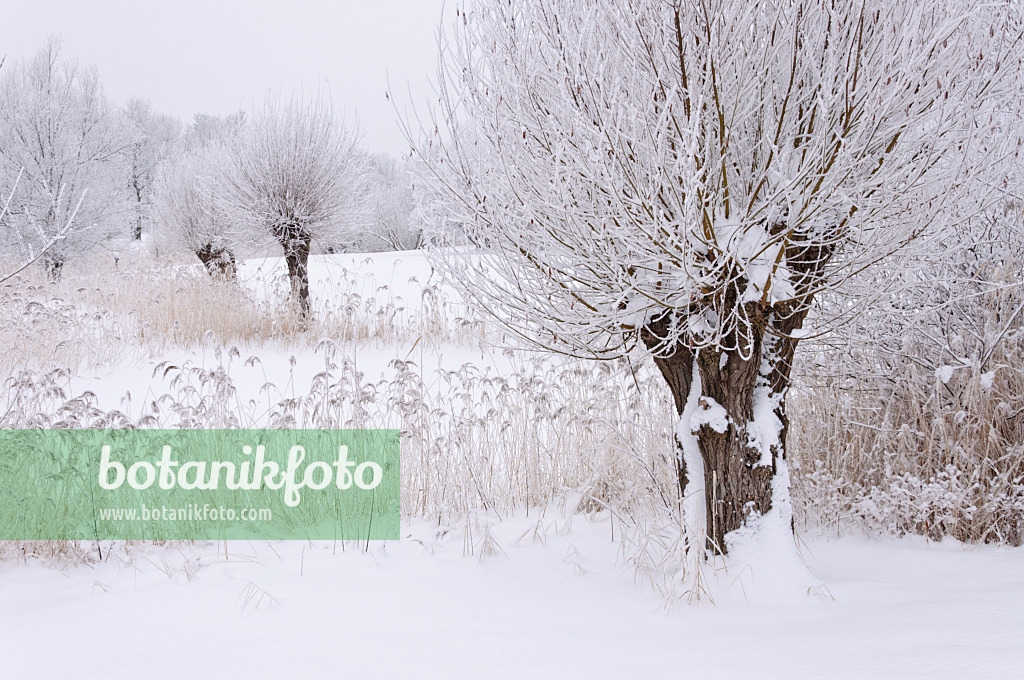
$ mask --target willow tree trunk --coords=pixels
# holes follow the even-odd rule
[[[681,426],[687,427],[693,422],[703,469],[708,549],[719,554],[727,553],[726,535],[744,525],[751,517],[765,514],[772,509],[772,500],[779,459],[783,456],[788,423],[784,401],[790,380],[790,371],[797,340],[791,337],[773,337],[766,342],[762,332],[756,330],[751,339],[750,356],[745,360],[736,352],[726,353],[713,348],[696,351],[678,343],[670,353],[655,354],[654,361],[669,387],[680,419],[688,410],[691,418]],[[667,334],[669,319],[663,316],[650,323],[642,332],[642,340],[653,350]],[[677,438],[680,492],[684,493],[694,471],[687,470],[682,442]],[[803,314],[780,323],[789,333],[802,324]],[[701,413],[713,413],[718,405],[724,410],[725,418],[701,418]],[[692,395],[695,369],[699,378],[700,393]]]
[[[308,317],[310,312],[310,296],[308,272],[308,262],[311,245],[310,236],[301,235],[286,239],[283,243],[284,255],[291,287],[292,301],[296,303],[303,318]]]
[[[233,254],[230,250],[223,248],[217,248],[208,244],[194,251],[211,276],[221,276],[229,280],[236,280],[237,272],[236,262]]]

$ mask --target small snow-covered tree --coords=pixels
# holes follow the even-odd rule
[[[273,243],[283,248],[294,302],[304,316],[310,310],[308,260],[314,242],[327,246],[336,246],[354,241],[361,214],[360,200],[365,193],[365,156],[359,147],[357,131],[341,122],[323,95],[306,100],[296,97],[287,102],[271,96],[251,118],[231,148],[232,162],[227,178],[225,198],[233,213],[235,224],[246,225],[247,231],[239,237],[254,243]]]
[[[710,549],[727,552],[727,534],[774,510],[788,528],[788,484],[784,448],[788,425],[786,399],[793,356],[816,298],[911,241],[924,230],[950,224],[983,196],[981,174],[998,158],[977,152],[976,138],[994,138],[1016,123],[1004,110],[1018,93],[1020,28],[1017,4],[934,0],[593,0],[480,0],[466,3],[453,30],[443,37],[439,108],[416,152],[436,193],[482,253],[445,252],[445,265],[465,293],[532,342],[580,357],[613,358],[639,348],[649,352],[672,392],[679,415],[680,485],[686,508],[704,523]]]
[[[227,158],[223,145],[212,144],[200,149],[184,153],[166,160],[161,164],[156,174],[152,205],[152,212],[158,240],[173,247],[194,253],[212,275],[223,275],[234,279],[236,269],[231,224],[227,213],[220,204],[217,186],[223,179]]]
[[[5,220],[11,239],[28,250],[39,251],[46,243],[50,245],[43,259],[52,278],[58,278],[66,259],[117,234],[117,225],[112,218],[119,207],[116,188],[116,158],[124,145],[100,86],[96,69],[81,67],[62,56],[59,42],[52,39],[35,57],[5,69],[0,80],[0,167],[9,178],[21,172],[21,178]],[[73,221],[74,227],[64,238],[53,241]]]

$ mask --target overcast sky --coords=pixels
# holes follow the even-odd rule
[[[329,85],[335,105],[359,121],[368,149],[401,153],[407,148],[396,124],[393,105],[384,98],[389,81],[401,104],[409,102],[408,88],[412,87],[414,103],[421,105],[431,93],[428,83],[436,68],[436,31],[441,18],[443,0],[292,0],[273,2],[266,0],[12,0],[0,12],[0,51],[10,62],[33,55],[51,34],[61,36],[66,56],[97,66],[106,94],[118,105],[133,95],[149,99],[157,109],[190,122],[194,113],[228,113],[261,101],[270,88],[289,93],[301,87],[312,89],[319,83]],[[454,2],[447,3],[446,23],[454,16]]]

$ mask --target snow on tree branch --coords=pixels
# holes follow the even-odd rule
[[[688,345],[749,353],[752,328],[765,325],[768,315],[791,316],[822,290],[831,288],[911,240],[935,221],[954,218],[977,183],[961,181],[985,170],[971,149],[1008,122],[999,104],[1017,86],[1019,26],[1008,19],[1010,7],[961,3],[803,1],[778,5],[737,0],[597,2],[472,2],[461,14],[459,27],[444,36],[448,58],[440,74],[441,107],[434,122],[438,131],[417,146],[440,194],[452,200],[471,240],[485,244],[494,257],[459,267],[475,269],[471,293],[483,303],[545,328],[546,342],[585,355],[618,355],[637,342],[639,329],[667,310],[679,315],[661,342],[665,351],[683,337]]]

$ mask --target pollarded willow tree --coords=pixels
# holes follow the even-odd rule
[[[204,147],[165,160],[157,169],[155,174],[151,212],[159,241],[172,247],[194,253],[211,275],[221,275],[233,280],[236,275],[233,235],[235,231],[229,215],[219,200],[219,187],[223,180],[227,159],[223,144],[212,143]]]
[[[283,250],[294,301],[304,316],[310,311],[308,261],[314,241],[325,247],[341,247],[355,240],[365,179],[365,154],[359,149],[357,129],[345,125],[335,114],[327,99],[321,94],[308,100],[296,98],[284,102],[273,96],[249,119],[235,142],[230,145],[231,161],[226,177],[225,204],[229,206],[235,224],[245,226],[247,231],[238,234],[239,241],[251,243],[279,245]]]
[[[680,490],[705,524],[710,548],[727,552],[726,535],[777,507],[780,517],[789,512],[785,448],[791,363],[815,297],[903,246],[925,230],[947,224],[980,199],[980,176],[995,158],[974,153],[976,139],[1008,132],[1007,97],[1018,96],[1020,24],[1016,6],[939,0],[592,0],[477,0],[460,9],[455,29],[443,35],[438,100],[431,131],[415,146],[436,195],[446,201],[481,254],[447,251],[445,265],[465,293],[534,343],[580,357],[615,358],[640,347],[650,354],[670,388],[680,417]]]

